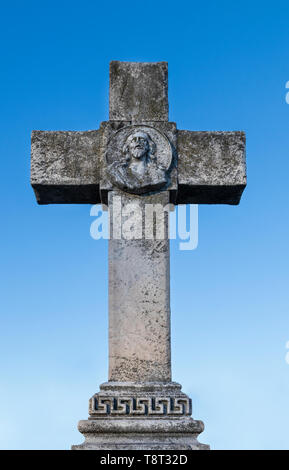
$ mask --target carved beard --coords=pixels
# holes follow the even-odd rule
[[[145,148],[132,148],[131,150],[131,154],[134,158],[139,160],[147,154],[147,149]]]

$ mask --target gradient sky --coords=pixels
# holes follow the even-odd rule
[[[263,2],[195,1],[100,2],[84,0],[80,2],[62,1],[27,1],[2,4],[0,23],[1,49],[1,140],[1,231],[0,432],[0,448],[5,449],[67,449],[83,440],[77,429],[78,420],[87,418],[88,400],[107,379],[107,324],[107,241],[95,241],[90,236],[90,205],[37,206],[29,181],[30,130],[86,130],[98,128],[101,121],[108,118],[109,60],[168,61],[170,117],[182,130],[245,130],[247,137],[248,186],[239,206],[199,206],[199,245],[195,251],[180,251],[176,241],[171,242],[172,375],[193,399],[193,417],[205,421],[205,430],[199,439],[214,449],[289,449],[289,365],[285,360],[289,338],[288,256],[289,226],[288,220],[289,126],[289,106],[285,100],[285,85],[289,78],[289,5],[287,1]]]

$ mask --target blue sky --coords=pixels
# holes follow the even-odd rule
[[[88,399],[107,378],[107,241],[95,241],[90,236],[90,206],[74,205],[37,206],[29,181],[30,135],[32,129],[51,130],[85,130],[98,128],[100,121],[108,119],[109,60],[168,61],[170,117],[182,130],[245,130],[247,137],[248,186],[239,206],[199,206],[199,245],[195,251],[179,251],[177,242],[171,242],[171,283],[173,379],[181,383],[184,391],[193,397],[193,417],[204,420],[206,428],[199,440],[216,449],[288,449],[289,393],[289,365],[285,360],[289,338],[288,257],[288,238],[289,106],[285,100],[285,85],[289,78],[289,2],[169,1],[125,2],[61,1],[39,2],[29,1],[2,5],[0,24],[1,48],[1,134],[0,145],[2,181],[0,187],[1,218],[0,381],[0,448],[5,449],[67,449],[83,440],[77,429],[78,420],[87,418]]]

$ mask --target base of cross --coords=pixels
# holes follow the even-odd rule
[[[130,382],[108,382],[100,385],[100,392],[94,395],[89,402],[89,420],[81,420],[78,425],[78,429],[85,437],[84,443],[72,446],[72,450],[209,450],[209,446],[198,442],[197,437],[205,429],[202,421],[194,420],[191,416],[191,401],[188,396],[181,392],[181,385],[174,382],[165,383],[161,382],[134,383]]]

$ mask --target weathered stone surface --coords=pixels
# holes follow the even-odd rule
[[[198,443],[197,436],[204,430],[203,422],[194,420],[190,417],[191,413],[191,400],[181,390],[181,386],[174,382],[165,383],[161,382],[145,383],[108,382],[100,386],[101,392],[93,396],[90,401],[90,416],[88,420],[79,421],[78,429],[85,437],[85,443],[71,448],[78,450],[86,449],[113,450],[159,450],[163,449],[172,450],[190,450],[209,449],[209,446]]]
[[[121,418],[126,417],[143,417],[147,416],[154,417],[171,417],[190,416],[192,412],[192,406],[191,401],[188,396],[181,392],[181,386],[174,382],[170,382],[166,383],[162,382],[108,382],[100,386],[100,392],[94,395],[89,402],[89,419],[99,419],[105,417],[113,418],[117,417]]]
[[[178,187],[177,204],[238,204],[243,191],[246,185],[245,139],[245,134],[242,132],[199,132],[178,130]]]
[[[148,121],[168,121],[168,71],[167,62],[144,63],[138,62],[126,62],[112,61],[110,64],[110,92],[109,105],[110,107],[109,120],[130,120],[134,123]]]
[[[169,181],[168,172],[171,166],[172,160],[172,148],[170,143],[166,136],[158,131],[154,128],[146,125],[136,125],[125,127],[114,133],[108,144],[106,154],[106,164],[108,177],[114,186],[133,194],[144,194],[149,192],[156,191],[167,186]]]
[[[131,121],[115,122],[103,122],[99,130],[83,132],[61,131],[33,131],[31,142],[31,183],[33,187],[39,204],[60,203],[88,203],[93,204],[101,202],[100,189],[102,194],[102,202],[107,203],[107,191],[113,188],[113,182],[107,178],[107,172],[106,150],[109,143],[122,128],[130,129]],[[160,130],[168,139],[172,149],[172,163],[168,176],[168,188],[170,192],[170,201],[179,204],[193,203],[206,204],[238,204],[242,193],[246,185],[245,136],[243,132],[207,132],[177,131],[174,123],[161,122],[155,123],[151,120],[145,127],[154,127],[154,133]],[[178,169],[178,196],[176,201],[175,196],[177,188],[177,167]],[[149,191],[149,184],[142,186]],[[178,153],[176,157],[176,146]]]
[[[209,450],[209,446],[199,443],[197,438],[204,428],[202,422],[194,420],[189,417],[169,419],[156,419],[147,417],[148,418],[129,418],[106,420],[108,419],[94,420],[83,420],[79,422],[78,429],[84,435],[85,439],[83,444],[71,446],[73,450],[178,450]]]
[[[94,204],[100,202],[99,186],[100,176],[99,143],[99,130],[83,132],[61,131],[33,131],[31,139],[31,183],[36,195],[38,204],[61,203],[87,203]]]
[[[161,144],[162,137],[169,142],[170,148],[165,145],[160,145],[160,150],[165,147],[169,151],[169,155],[163,158],[162,154],[160,159],[166,170],[167,181],[165,189],[169,190],[170,194],[170,203],[176,203],[177,181],[177,131],[175,123],[162,121],[155,122],[151,121],[145,123],[145,125],[133,125],[131,121],[103,121],[100,126],[100,157],[101,179],[100,183],[101,199],[103,203],[108,204],[108,191],[113,190],[115,186],[115,181],[108,168],[114,161],[123,160],[122,154],[124,143],[124,139],[130,135],[134,129],[151,129],[153,138],[159,133],[160,137],[156,139],[156,145]],[[146,193],[147,190],[154,189],[148,185],[137,184],[136,193]],[[118,186],[122,189],[130,190],[125,183]],[[117,160],[116,156],[120,157]]]
[[[150,240],[144,238],[151,228],[149,227],[141,233],[142,239],[116,239],[116,210],[118,198],[121,205],[121,210],[127,211],[130,207],[136,215],[139,210],[144,221],[129,217],[129,225],[132,235],[139,226],[139,221],[144,227],[145,204],[160,204],[161,209],[169,203],[169,195],[167,191],[151,196],[135,196],[122,192],[113,191],[109,193],[109,205],[113,213],[111,220],[111,234],[115,234],[109,241],[109,380],[128,381],[161,381],[165,382],[171,380],[170,344],[170,293],[169,260],[168,220],[167,213],[164,214],[164,220],[158,219],[159,229],[163,224],[163,239]]]

